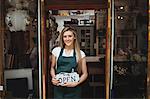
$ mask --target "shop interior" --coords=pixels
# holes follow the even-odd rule
[[[51,47],[53,50],[53,47],[57,46],[59,38],[59,34],[63,28],[63,27],[67,26],[71,26],[75,28],[77,30],[78,36],[78,40],[80,45],[81,51],[82,49],[85,53],[87,57],[86,57],[89,74],[88,80],[82,85],[83,87],[83,98],[104,98],[105,96],[105,73],[104,75],[105,69],[105,59],[104,61],[105,53],[105,45],[106,39],[105,41],[106,29],[107,28],[106,24],[102,24],[107,22],[107,11],[106,9],[104,10],[49,10],[48,13],[48,17],[49,25],[47,25],[47,31],[51,31],[48,33],[51,33],[51,37],[49,43],[49,49],[51,53]],[[52,91],[50,88],[52,87],[51,85],[49,89]],[[101,62],[99,61],[102,60]]]
[[[58,46],[59,38],[59,34],[63,27],[68,26],[72,26],[77,30],[79,43],[81,48],[85,53],[87,57],[86,57],[89,75],[87,80],[82,85],[82,98],[87,99],[91,99],[100,98],[105,99],[106,95],[106,64],[105,59],[106,55],[107,43],[106,45],[107,39],[106,39],[108,28],[108,6],[106,2],[102,2],[101,7],[97,7],[96,3],[100,1],[94,0],[92,5],[90,1],[87,2],[88,5],[85,5],[81,0],[73,2],[70,1],[68,2],[64,0],[64,3],[57,3],[52,0],[46,0],[46,4],[44,6],[45,10],[44,14],[45,22],[44,26],[46,37],[47,64],[45,71],[46,75],[45,86],[46,98],[53,98],[53,86],[51,83],[50,74],[49,76],[51,50],[56,46]],[[4,86],[4,92],[3,96],[6,99],[20,98],[31,99],[38,98],[40,97],[39,90],[39,76],[40,72],[39,67],[39,49],[38,21],[38,5],[37,0],[3,0],[4,5],[2,17],[3,21],[0,21],[3,27],[0,31],[4,33],[3,38],[4,51],[2,57],[3,55],[3,80],[1,81]],[[113,71],[111,74],[113,78],[112,88],[110,88],[111,93],[111,97],[115,99],[122,98],[139,98],[145,99],[147,96],[147,75],[148,43],[148,0],[115,0],[114,7],[114,37],[113,64]],[[69,6],[66,8],[62,5],[66,3],[73,5],[74,9]],[[77,9],[77,3],[79,6],[83,4],[84,8],[80,7]],[[55,3],[50,4],[50,1]],[[0,7],[3,5],[0,3]],[[87,6],[92,7],[88,8]]]

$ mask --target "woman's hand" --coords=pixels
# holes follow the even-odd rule
[[[59,82],[60,84],[59,80],[56,80],[56,78],[52,78],[51,82],[53,83],[51,84],[58,86]]]
[[[67,82],[62,85],[60,86],[69,87],[75,87],[80,83],[76,82]]]

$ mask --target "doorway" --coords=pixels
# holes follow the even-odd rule
[[[83,93],[82,97],[85,98],[104,98],[105,96],[105,50],[106,38],[105,38],[107,27],[107,2],[105,1],[104,0],[102,4],[100,4],[101,2],[97,0],[93,1],[89,1],[86,4],[82,1],[66,1],[59,3],[57,3],[54,1],[49,4],[47,3],[46,9],[47,8],[45,16],[46,18],[46,32],[48,39],[47,41],[48,43],[47,51],[50,52],[53,47],[57,46],[58,37],[59,33],[65,25],[71,25],[76,28],[78,32],[82,38],[78,38],[81,43],[80,44],[80,45],[85,52],[87,56],[87,62],[89,74],[88,80],[83,84]],[[47,73],[47,82],[46,86],[49,86],[46,88],[48,88],[46,93],[48,98],[52,98],[53,96],[53,87],[50,80],[49,70],[50,64],[48,64]],[[50,60],[48,60],[48,63],[50,63]],[[88,90],[92,90],[89,93]],[[85,43],[88,42],[89,44]]]

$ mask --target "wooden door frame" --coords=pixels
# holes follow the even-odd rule
[[[148,64],[147,69],[148,72],[147,73],[147,99],[150,99],[150,21],[148,23],[148,61],[147,66]],[[148,14],[150,15],[150,7],[148,10]],[[150,6],[150,0],[149,0],[148,4],[149,2],[149,8]],[[149,15],[148,20],[150,20],[150,17]]]
[[[0,91],[0,98],[3,99],[4,99],[4,67],[3,69],[4,65],[4,26],[5,22],[4,19],[5,21],[4,16],[4,6],[1,5],[6,3],[4,3],[5,1],[4,0],[0,0],[0,85],[2,89]]]
[[[39,90],[41,90],[39,95],[41,95],[40,99],[46,99],[46,95],[47,91],[46,86],[46,82],[47,76],[46,78],[47,73],[46,66],[48,65],[47,48],[47,43],[48,43],[46,39],[47,35],[46,30],[45,32],[46,26],[46,16],[45,12],[46,10],[55,9],[62,10],[73,9],[90,10],[104,9],[104,8],[107,9],[108,13],[107,20],[107,24],[106,41],[106,57],[105,68],[106,66],[105,73],[105,78],[106,76],[105,82],[106,86],[105,91],[106,94],[105,95],[106,99],[109,99],[110,97],[110,48],[111,30],[111,11],[110,6],[111,0],[108,0],[106,4],[102,6],[102,3],[100,6],[100,0],[99,1],[98,3],[98,0],[92,0],[88,3],[90,4],[88,6],[86,1],[86,4],[85,1],[83,0],[85,2],[78,1],[79,2],[74,1],[64,0],[65,6],[61,1],[59,4],[58,0],[56,3],[56,0],[48,0],[50,1],[54,1],[49,4],[50,5],[45,5],[45,1],[43,0],[39,0],[40,6],[40,8],[38,12],[38,18],[40,15],[41,19],[39,19],[40,22],[38,23],[42,26],[38,28],[40,28],[38,33],[40,37],[38,40],[39,48],[39,56],[41,56],[41,58],[39,58],[41,62],[39,64],[39,76],[41,80],[39,87],[40,86],[41,86]],[[106,0],[102,0],[104,1]],[[108,7],[109,5],[109,9]],[[41,72],[40,70],[41,68]]]

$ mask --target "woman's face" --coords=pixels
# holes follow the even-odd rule
[[[73,33],[71,32],[73,31],[66,31],[65,33],[64,31],[63,38],[63,39],[65,46],[73,46],[75,37]]]

